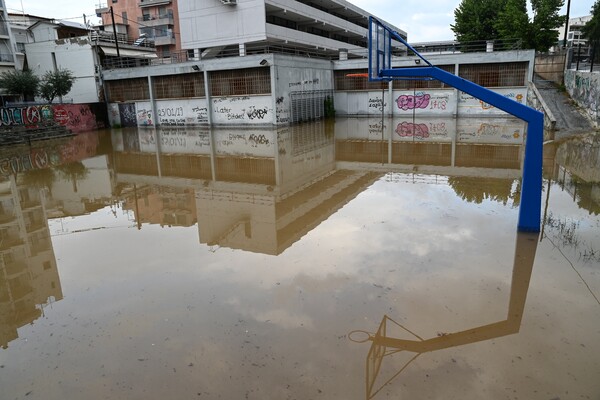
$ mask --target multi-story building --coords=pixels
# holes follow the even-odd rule
[[[190,0],[179,0],[180,25],[182,48],[202,51],[202,58],[217,56],[221,53],[231,54],[237,52],[241,55],[250,54],[265,47],[271,47],[272,51],[310,53],[335,56],[341,51],[363,56],[366,52],[368,36],[368,19],[370,14],[358,7],[344,0],[205,0],[201,2]],[[406,32],[394,27],[405,39]]]
[[[14,70],[16,66],[15,50],[14,39],[11,31],[9,27],[8,15],[4,0],[0,0],[0,73],[8,71]],[[4,104],[4,94],[2,89],[0,89],[0,103]]]
[[[108,4],[104,4],[96,10],[97,15],[102,18],[104,30],[112,31],[113,17],[115,25],[120,25],[131,40],[142,39],[154,42],[158,56],[166,58],[181,49],[181,44],[179,32],[179,21],[177,0],[113,0]]]

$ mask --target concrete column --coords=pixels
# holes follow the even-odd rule
[[[205,95],[207,106],[207,121],[209,126],[212,126],[212,102],[210,88],[210,84],[208,71],[204,70],[203,69],[204,79],[205,91]]]

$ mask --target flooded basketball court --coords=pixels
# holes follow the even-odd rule
[[[384,120],[339,118],[333,121],[298,125],[277,129],[125,129],[87,133],[34,145],[2,149],[0,156],[0,399],[382,399],[598,399],[600,391],[600,140],[589,135],[545,147],[541,234],[517,234],[524,123],[512,119],[490,118]]]

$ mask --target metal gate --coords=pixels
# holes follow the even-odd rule
[[[291,104],[290,107],[291,122],[294,123],[317,120],[325,117],[326,101],[333,103],[333,90],[315,90],[313,91],[298,91],[290,93]]]

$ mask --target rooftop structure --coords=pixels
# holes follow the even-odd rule
[[[207,0],[199,2],[188,0],[179,0],[179,8],[182,49],[193,49],[204,58],[214,57],[224,54],[238,53],[242,56],[253,53],[257,48],[278,47],[284,52],[301,48],[316,52],[323,56],[336,57],[340,52],[347,53],[349,57],[365,55],[367,47],[368,21],[370,14],[355,5],[343,0]],[[405,39],[406,32],[394,27]]]

